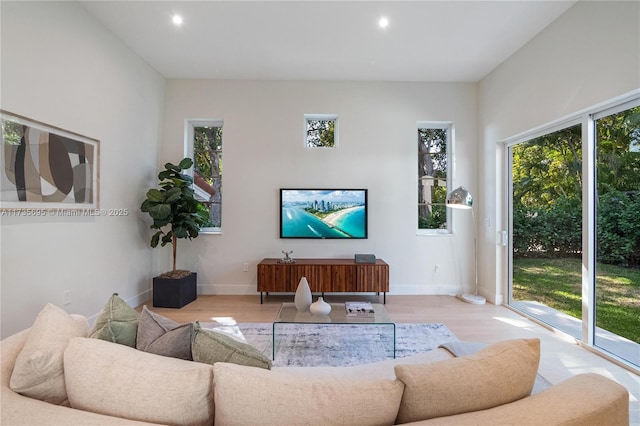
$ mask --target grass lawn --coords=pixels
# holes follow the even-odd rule
[[[544,259],[540,258],[527,258],[525,259],[514,259],[513,278],[513,299],[517,301],[535,301],[580,319],[582,315],[581,296],[582,292],[581,275],[581,259],[561,258]],[[598,263],[596,279],[596,326],[624,337],[640,344],[640,270]]]

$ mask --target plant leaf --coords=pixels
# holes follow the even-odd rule
[[[151,189],[149,190],[148,190],[146,195],[148,200],[150,201],[157,202],[162,202],[163,200],[163,195],[161,191],[157,189]]]
[[[171,204],[158,204],[149,208],[149,213],[151,217],[155,220],[160,220],[167,219],[171,214]]]
[[[163,234],[162,231],[158,231],[152,236],[150,246],[153,248],[157,247],[157,244],[158,246],[160,236]]]
[[[174,188],[167,190],[164,194],[163,202],[166,204],[172,204],[180,200],[181,196],[181,189],[179,188]]]
[[[179,166],[181,170],[188,169],[193,165],[193,160],[190,158],[186,157],[180,161]]]
[[[165,169],[168,170],[177,171],[175,172],[180,172],[181,169],[177,166],[171,163],[166,163],[165,165]]]
[[[187,229],[181,226],[174,226],[173,229],[173,234],[178,238],[187,238],[189,235]]]

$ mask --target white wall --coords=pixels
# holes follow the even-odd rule
[[[158,165],[182,158],[185,118],[224,119],[224,166],[223,235],[203,235],[192,242],[180,241],[179,266],[199,271],[200,293],[255,293],[255,266],[263,257],[278,257],[281,250],[294,250],[294,257],[351,257],[355,252],[374,253],[391,265],[391,292],[408,294],[453,293],[473,283],[469,217],[456,211],[454,236],[416,237],[416,157],[415,126],[417,121],[454,121],[456,128],[456,157],[454,185],[467,185],[476,197],[482,293],[499,304],[504,293],[503,248],[496,246],[496,231],[504,227],[502,211],[502,159],[499,142],[515,134],[640,87],[639,6],[637,2],[579,2],[479,84],[227,81],[169,81],[163,94],[164,80],[120,43],[77,4],[62,2],[1,2],[1,108],[101,140],[101,206],[107,208],[127,208],[133,213],[127,217],[75,218],[0,218],[2,336],[25,327],[47,301],[62,305],[62,293],[70,289],[73,301],[65,309],[93,316],[114,290],[133,304],[147,300],[151,276],[170,268],[170,248],[148,250],[148,222],[136,213],[144,192],[154,183]],[[278,187],[331,186],[370,188],[369,239],[353,241],[282,240],[278,238]],[[306,150],[302,144],[304,113],[337,113],[340,118],[340,146],[333,150]],[[244,261],[250,263],[250,272],[241,272]]]
[[[416,126],[418,121],[454,121],[456,136],[456,171],[454,185],[466,185],[473,191],[477,188],[476,133],[476,84],[376,83],[300,81],[277,82],[261,81],[169,80],[167,85],[161,160],[176,162],[183,156],[185,118],[223,119],[223,190],[222,235],[202,235],[191,242],[181,240],[178,252],[178,268],[197,270],[200,293],[256,294],[256,264],[266,257],[281,257],[281,250],[293,250],[293,257],[353,257],[354,253],[373,253],[390,264],[390,293],[423,294],[455,293],[463,282],[472,283],[472,237],[470,233],[451,236],[417,236],[417,139]],[[365,240],[284,240],[279,238],[279,191],[281,187],[361,187],[369,189],[369,238]],[[339,114],[339,148],[309,150],[303,146],[304,113]],[[170,270],[170,248],[156,250],[155,270]],[[456,230],[470,231],[470,216],[460,213]],[[250,264],[249,272],[241,271],[244,261]],[[440,265],[438,273],[434,272],[436,263]]]
[[[503,214],[504,180],[502,141],[523,132],[640,88],[640,2],[580,1],[488,76],[479,85],[480,150],[479,155],[481,187],[479,207],[482,215],[491,218],[491,223],[499,225],[482,229],[480,241],[481,288],[484,294],[493,301],[501,302],[505,294],[507,277],[504,272],[506,250],[496,244],[496,230],[506,229],[506,219]]]
[[[160,76],[127,49],[78,5],[70,2],[2,2],[1,6],[1,108],[43,122],[95,138],[100,140],[100,203],[103,208],[127,208],[131,213],[127,217],[71,218],[56,217],[36,218],[4,217],[0,218],[2,337],[31,325],[38,311],[49,301],[70,311],[94,316],[114,291],[133,304],[148,300],[153,252],[147,247],[148,227],[137,212],[145,191],[154,181],[157,165],[159,122],[162,112],[164,81]],[[63,306],[63,291],[71,291],[72,302]]]

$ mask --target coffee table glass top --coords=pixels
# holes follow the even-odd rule
[[[383,304],[371,303],[374,313],[374,317],[347,317],[344,303],[331,303],[331,312],[325,316],[320,316],[312,315],[309,311],[303,312],[299,312],[296,308],[294,303],[283,303],[274,322],[274,323],[298,323],[321,324],[394,324]]]

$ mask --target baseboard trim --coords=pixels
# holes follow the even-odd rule
[[[394,285],[387,294],[390,295],[448,295],[453,296],[460,293],[460,285],[441,285],[435,286],[413,285]],[[255,284],[198,284],[197,288],[198,294],[207,295],[254,295],[259,294]]]
[[[198,294],[207,295],[214,295],[218,294],[223,295],[254,295],[259,294],[256,289],[256,285],[244,284],[208,284],[204,285],[198,284]]]

